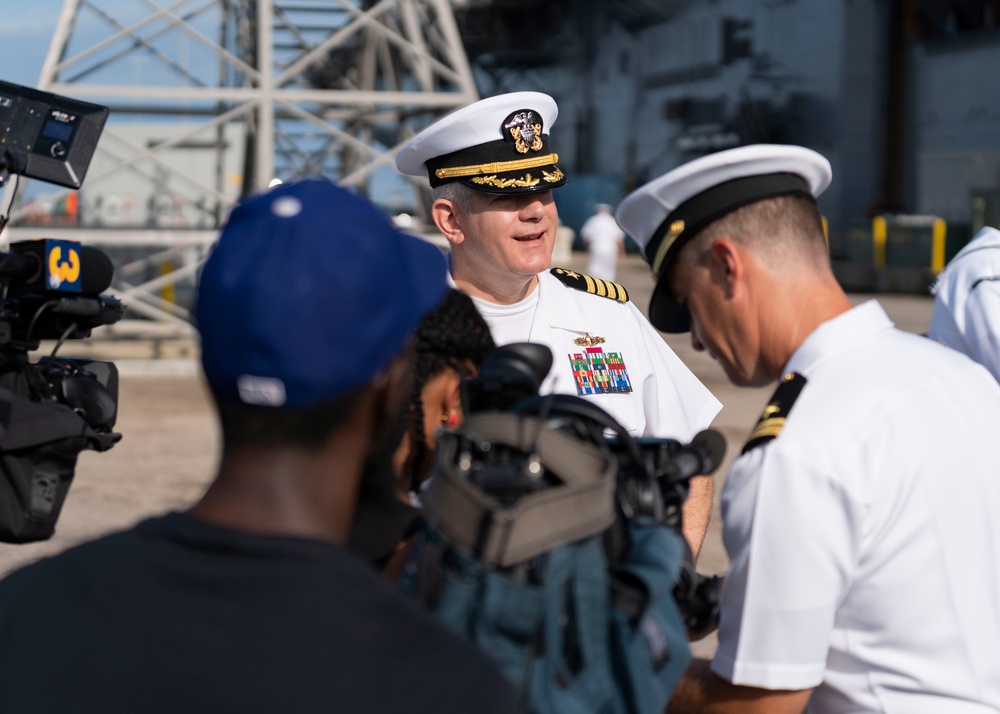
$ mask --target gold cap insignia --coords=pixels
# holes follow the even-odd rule
[[[508,130],[515,143],[516,152],[524,154],[531,150],[537,152],[543,148],[542,131],[542,124],[533,111],[525,110],[510,115],[503,125],[503,128]]]

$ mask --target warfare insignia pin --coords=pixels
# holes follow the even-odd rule
[[[508,130],[515,143],[515,148],[518,153],[524,154],[531,150],[537,152],[543,148],[542,131],[542,123],[532,110],[522,110],[509,115],[502,128]]]
[[[593,336],[587,331],[584,336],[576,338],[573,341],[575,345],[589,347],[605,343],[605,337]]]
[[[633,391],[623,356],[620,352],[605,353],[601,347],[588,347],[581,352],[568,354],[579,396],[602,394],[629,393]]]

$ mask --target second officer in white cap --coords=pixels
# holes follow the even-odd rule
[[[694,348],[709,351],[736,385],[780,383],[727,477],[722,497],[723,537],[731,565],[721,592],[718,649],[712,662],[694,661],[675,693],[669,712],[814,712],[995,712],[1000,710],[1000,487],[996,472],[999,461],[1000,387],[981,365],[932,341],[897,330],[876,300],[853,306],[832,273],[816,200],[831,181],[831,167],[824,157],[803,147],[756,145],[715,153],[677,168],[626,197],[617,210],[618,222],[639,242],[659,279],[649,308],[653,323],[668,332],[690,332]]]
[[[722,406],[678,358],[630,301],[623,286],[558,267],[549,270],[558,218],[552,191],[568,181],[548,140],[559,110],[550,95],[534,92],[516,92],[483,99],[445,117],[418,134],[399,153],[396,164],[401,173],[428,178],[433,191],[432,219],[451,244],[450,274],[456,286],[474,298],[498,345],[528,341],[547,345],[553,353],[553,365],[542,392],[574,394],[595,402],[635,435],[670,437],[686,442],[709,425]],[[695,553],[700,549],[711,507],[712,477],[695,478],[684,512],[685,534]]]

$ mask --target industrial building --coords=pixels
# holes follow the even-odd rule
[[[715,150],[756,142],[798,143],[822,152],[832,162],[835,182],[819,202],[833,234],[869,226],[872,216],[882,213],[928,214],[945,218],[949,227],[949,248],[978,225],[1000,222],[1000,1],[991,0],[554,0],[543,3],[502,0],[470,3],[457,16],[481,94],[534,88],[553,94],[561,107],[555,146],[574,179],[559,195],[561,215],[571,227],[579,227],[594,201],[608,201],[683,162]]]

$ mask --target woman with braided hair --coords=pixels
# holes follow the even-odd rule
[[[462,379],[477,375],[482,362],[495,345],[487,325],[467,295],[452,288],[438,307],[425,316],[416,331],[414,349],[413,394],[407,421],[407,429],[393,459],[400,489],[403,493],[418,492],[421,484],[430,475],[436,449],[436,433],[440,427],[454,427],[461,421],[460,386]]]
[[[411,362],[413,384],[409,408],[404,410],[396,433],[388,437],[387,444],[399,443],[395,450],[391,446],[370,458],[361,486],[350,542],[351,547],[376,567],[391,582],[398,578],[409,552],[409,546],[420,521],[417,505],[420,486],[430,475],[434,462],[438,429],[456,427],[461,420],[460,387],[462,379],[476,376],[486,356],[495,346],[487,325],[468,296],[452,288],[437,307],[425,315],[414,334]]]

